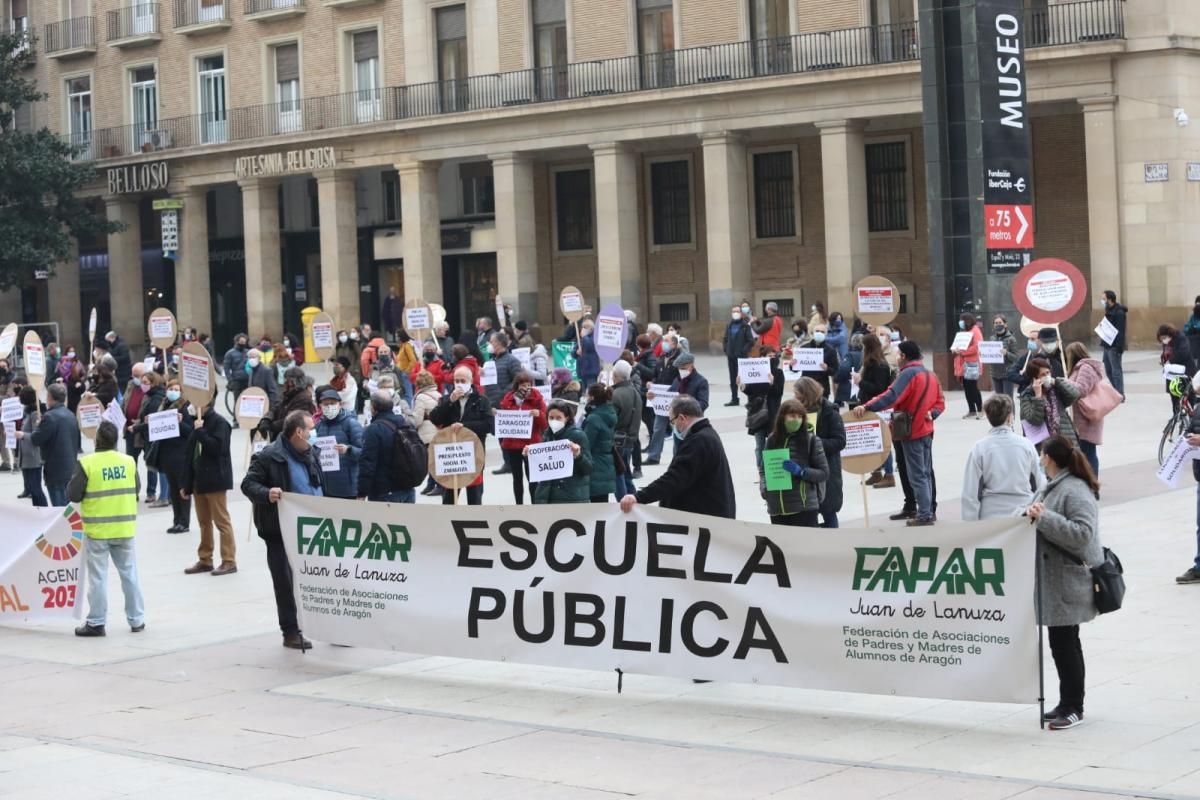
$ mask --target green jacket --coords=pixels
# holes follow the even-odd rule
[[[612,403],[606,403],[592,408],[583,422],[583,432],[587,435],[592,463],[590,496],[595,496],[616,493],[616,477],[613,456],[614,433],[617,421],[616,411]]]
[[[580,446],[580,452],[575,461],[574,473],[570,478],[532,483],[533,504],[570,503],[585,503],[590,501],[590,476],[593,464],[589,450],[588,437],[574,424],[569,424],[556,434],[548,429],[543,432],[542,442],[568,440]]]

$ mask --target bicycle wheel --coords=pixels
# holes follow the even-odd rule
[[[1161,466],[1166,456],[1173,448],[1185,429],[1185,417],[1181,414],[1172,418],[1164,429],[1160,441],[1158,451],[1158,463]]]
[[[234,416],[236,404],[236,395],[232,388],[227,386],[225,393],[225,406],[230,416]]]

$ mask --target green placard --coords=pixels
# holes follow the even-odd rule
[[[552,344],[553,363],[555,367],[565,367],[571,370],[573,380],[578,378],[576,366],[576,360],[573,354],[576,343],[572,341],[561,341],[555,340]]]
[[[773,449],[763,450],[762,455],[764,474],[767,491],[786,491],[792,488],[792,475],[782,468],[783,462],[790,459],[790,450],[785,448]]]

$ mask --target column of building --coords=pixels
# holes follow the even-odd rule
[[[403,258],[404,293],[407,300],[420,299],[428,303],[442,303],[441,230],[438,185],[438,161],[411,161],[397,164],[400,186]]]
[[[860,280],[870,274],[870,245],[866,193],[866,174],[864,140],[862,124],[855,121],[840,120],[817,124],[821,138],[822,172],[827,285],[825,303],[827,310],[840,310],[850,316],[853,309],[853,287]]]
[[[333,317],[336,326],[345,328],[358,324],[361,316],[358,286],[357,207],[355,173],[347,170],[330,170],[317,173],[320,233],[322,309]]]
[[[725,324],[732,304],[752,295],[750,240],[749,198],[746,147],[743,137],[728,131],[702,136],[708,270],[710,318],[714,331]]]
[[[596,229],[596,246],[598,262],[599,304],[617,303],[626,309],[633,309],[645,320],[644,277],[641,254],[643,250],[639,232],[639,217],[637,155],[623,143],[605,143],[591,146],[594,162]]]
[[[207,185],[184,186],[175,196],[183,200],[184,207],[179,212],[179,249],[175,259],[175,313],[180,326],[193,326],[200,332],[212,332],[212,303],[208,246]]]
[[[59,324],[59,344],[73,343],[79,345],[83,336],[83,311],[81,307],[80,276],[80,267],[77,241],[72,237],[68,256],[54,265],[54,275],[47,282],[47,303],[49,320]],[[143,337],[134,330],[121,333],[131,342],[141,342]],[[11,293],[16,296],[19,307],[19,293],[15,290]]]
[[[249,179],[238,182],[242,192],[244,250],[245,254],[248,334],[252,337],[267,336],[278,337],[283,333],[283,314],[279,214],[278,181],[267,179]]]
[[[121,231],[109,234],[107,240],[109,286],[111,321],[112,329],[130,341],[141,341],[146,323],[141,254],[141,237],[139,213],[139,199],[135,196],[111,196],[105,198],[107,219],[111,222],[118,222],[124,225]],[[79,316],[78,305],[74,315]]]
[[[494,183],[498,293],[504,301],[513,305],[517,318],[534,319],[537,313],[538,283],[537,222],[535,207],[534,165],[530,157],[518,154],[508,153],[491,157]]]
[[[1091,285],[1094,297],[1106,290],[1114,290],[1120,299],[1125,297],[1121,255],[1120,197],[1116,144],[1115,107],[1116,98],[1110,95],[1081,99],[1084,115]],[[1091,303],[1096,317],[1101,313],[1097,303]]]

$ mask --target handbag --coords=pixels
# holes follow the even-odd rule
[[[1101,420],[1121,404],[1124,399],[1107,378],[1096,384],[1088,394],[1079,398],[1074,405],[1078,413],[1090,420],[1097,421]]]
[[[1123,574],[1123,567],[1120,560],[1114,552],[1105,546],[1103,550],[1104,560],[1097,566],[1089,567],[1092,577],[1094,606],[1099,614],[1104,614],[1119,610],[1122,606],[1126,590]],[[1042,537],[1046,543],[1080,566],[1088,566],[1085,561],[1059,545]]]
[[[156,441],[148,444],[143,451],[143,460],[147,467],[152,467],[157,469],[159,465],[160,442]]]
[[[891,424],[892,440],[902,442],[911,439],[913,428],[913,420],[912,415],[905,411],[898,410],[893,412]],[[932,376],[926,374],[926,385],[921,402],[918,406],[918,413],[924,405],[925,401],[928,397],[930,386],[933,380]]]
[[[979,380],[982,372],[980,362],[966,362],[964,365],[964,369],[963,380]]]
[[[765,397],[759,396],[750,398],[748,402],[746,410],[747,414],[745,424],[748,434],[753,435],[766,429],[770,424],[769,415],[767,410]]]

